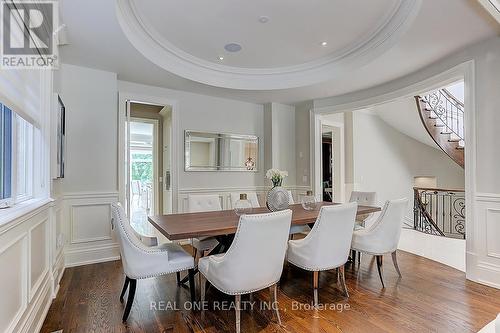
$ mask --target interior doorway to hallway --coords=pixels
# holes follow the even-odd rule
[[[154,236],[155,232],[147,219],[148,215],[165,214],[172,213],[171,166],[171,146],[172,110],[171,106],[159,105],[135,101],[127,101],[127,112],[125,136],[126,177],[126,206],[131,225],[135,230],[144,235]]]

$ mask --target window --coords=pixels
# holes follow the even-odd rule
[[[0,206],[9,206],[29,199],[33,197],[33,166],[34,160],[33,156],[34,152],[33,147],[34,129],[33,125],[9,109],[6,105],[0,104],[0,155],[2,158],[0,164]]]
[[[0,103],[0,155],[1,159],[0,164],[0,202],[10,199],[12,195],[12,111]]]

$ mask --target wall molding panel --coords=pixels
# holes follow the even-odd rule
[[[17,218],[4,225],[0,226],[0,241],[3,245],[0,249],[0,262],[3,267],[9,267],[9,271],[4,271],[0,277],[0,282],[5,290],[9,290],[0,300],[0,307],[3,311],[0,315],[0,332],[24,332],[29,333],[39,331],[44,320],[53,298],[56,294],[64,266],[64,261],[62,255],[62,247],[59,251],[59,257],[56,256],[54,243],[51,241],[56,238],[55,229],[55,204],[53,200],[42,200],[35,210]],[[54,279],[54,272],[58,272],[58,277]]]
[[[118,192],[83,192],[81,193],[65,193],[62,197],[63,204],[62,217],[62,232],[65,239],[64,258],[65,266],[69,267],[93,263],[115,260],[119,259],[119,248],[112,231],[110,222],[111,218],[111,212],[110,205],[119,200]]]
[[[500,239],[500,193],[485,193],[479,192],[475,194],[475,203],[474,212],[475,226],[472,234],[474,238],[476,246],[467,249],[467,266],[473,268],[467,271],[467,277],[474,281],[500,289],[500,245],[497,240]]]
[[[252,187],[232,187],[210,188],[188,188],[180,189],[177,196],[178,200],[177,205],[177,212],[187,212],[188,207],[187,203],[188,195],[218,195],[221,201],[222,209],[227,210],[232,209],[230,198],[230,194],[234,192],[256,192],[260,205],[265,207],[267,193],[271,188],[271,186],[256,186]],[[299,203],[301,197],[305,195],[310,188],[309,186],[283,186],[288,190],[292,191],[292,194],[296,203]]]

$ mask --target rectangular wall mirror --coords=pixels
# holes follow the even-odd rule
[[[237,171],[256,172],[258,168],[259,144],[258,136],[204,132],[185,130],[185,171]]]

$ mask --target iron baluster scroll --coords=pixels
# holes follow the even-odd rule
[[[444,126],[443,133],[451,134],[452,135],[461,142],[461,146],[465,143],[464,126],[464,104],[460,101],[447,90],[445,89],[440,89],[423,96],[422,99],[425,102],[427,110],[431,111],[433,116],[437,118],[439,123]]]
[[[414,229],[429,234],[448,237],[452,238],[465,239],[465,192],[462,190],[453,190],[433,188],[424,188],[414,187]]]

